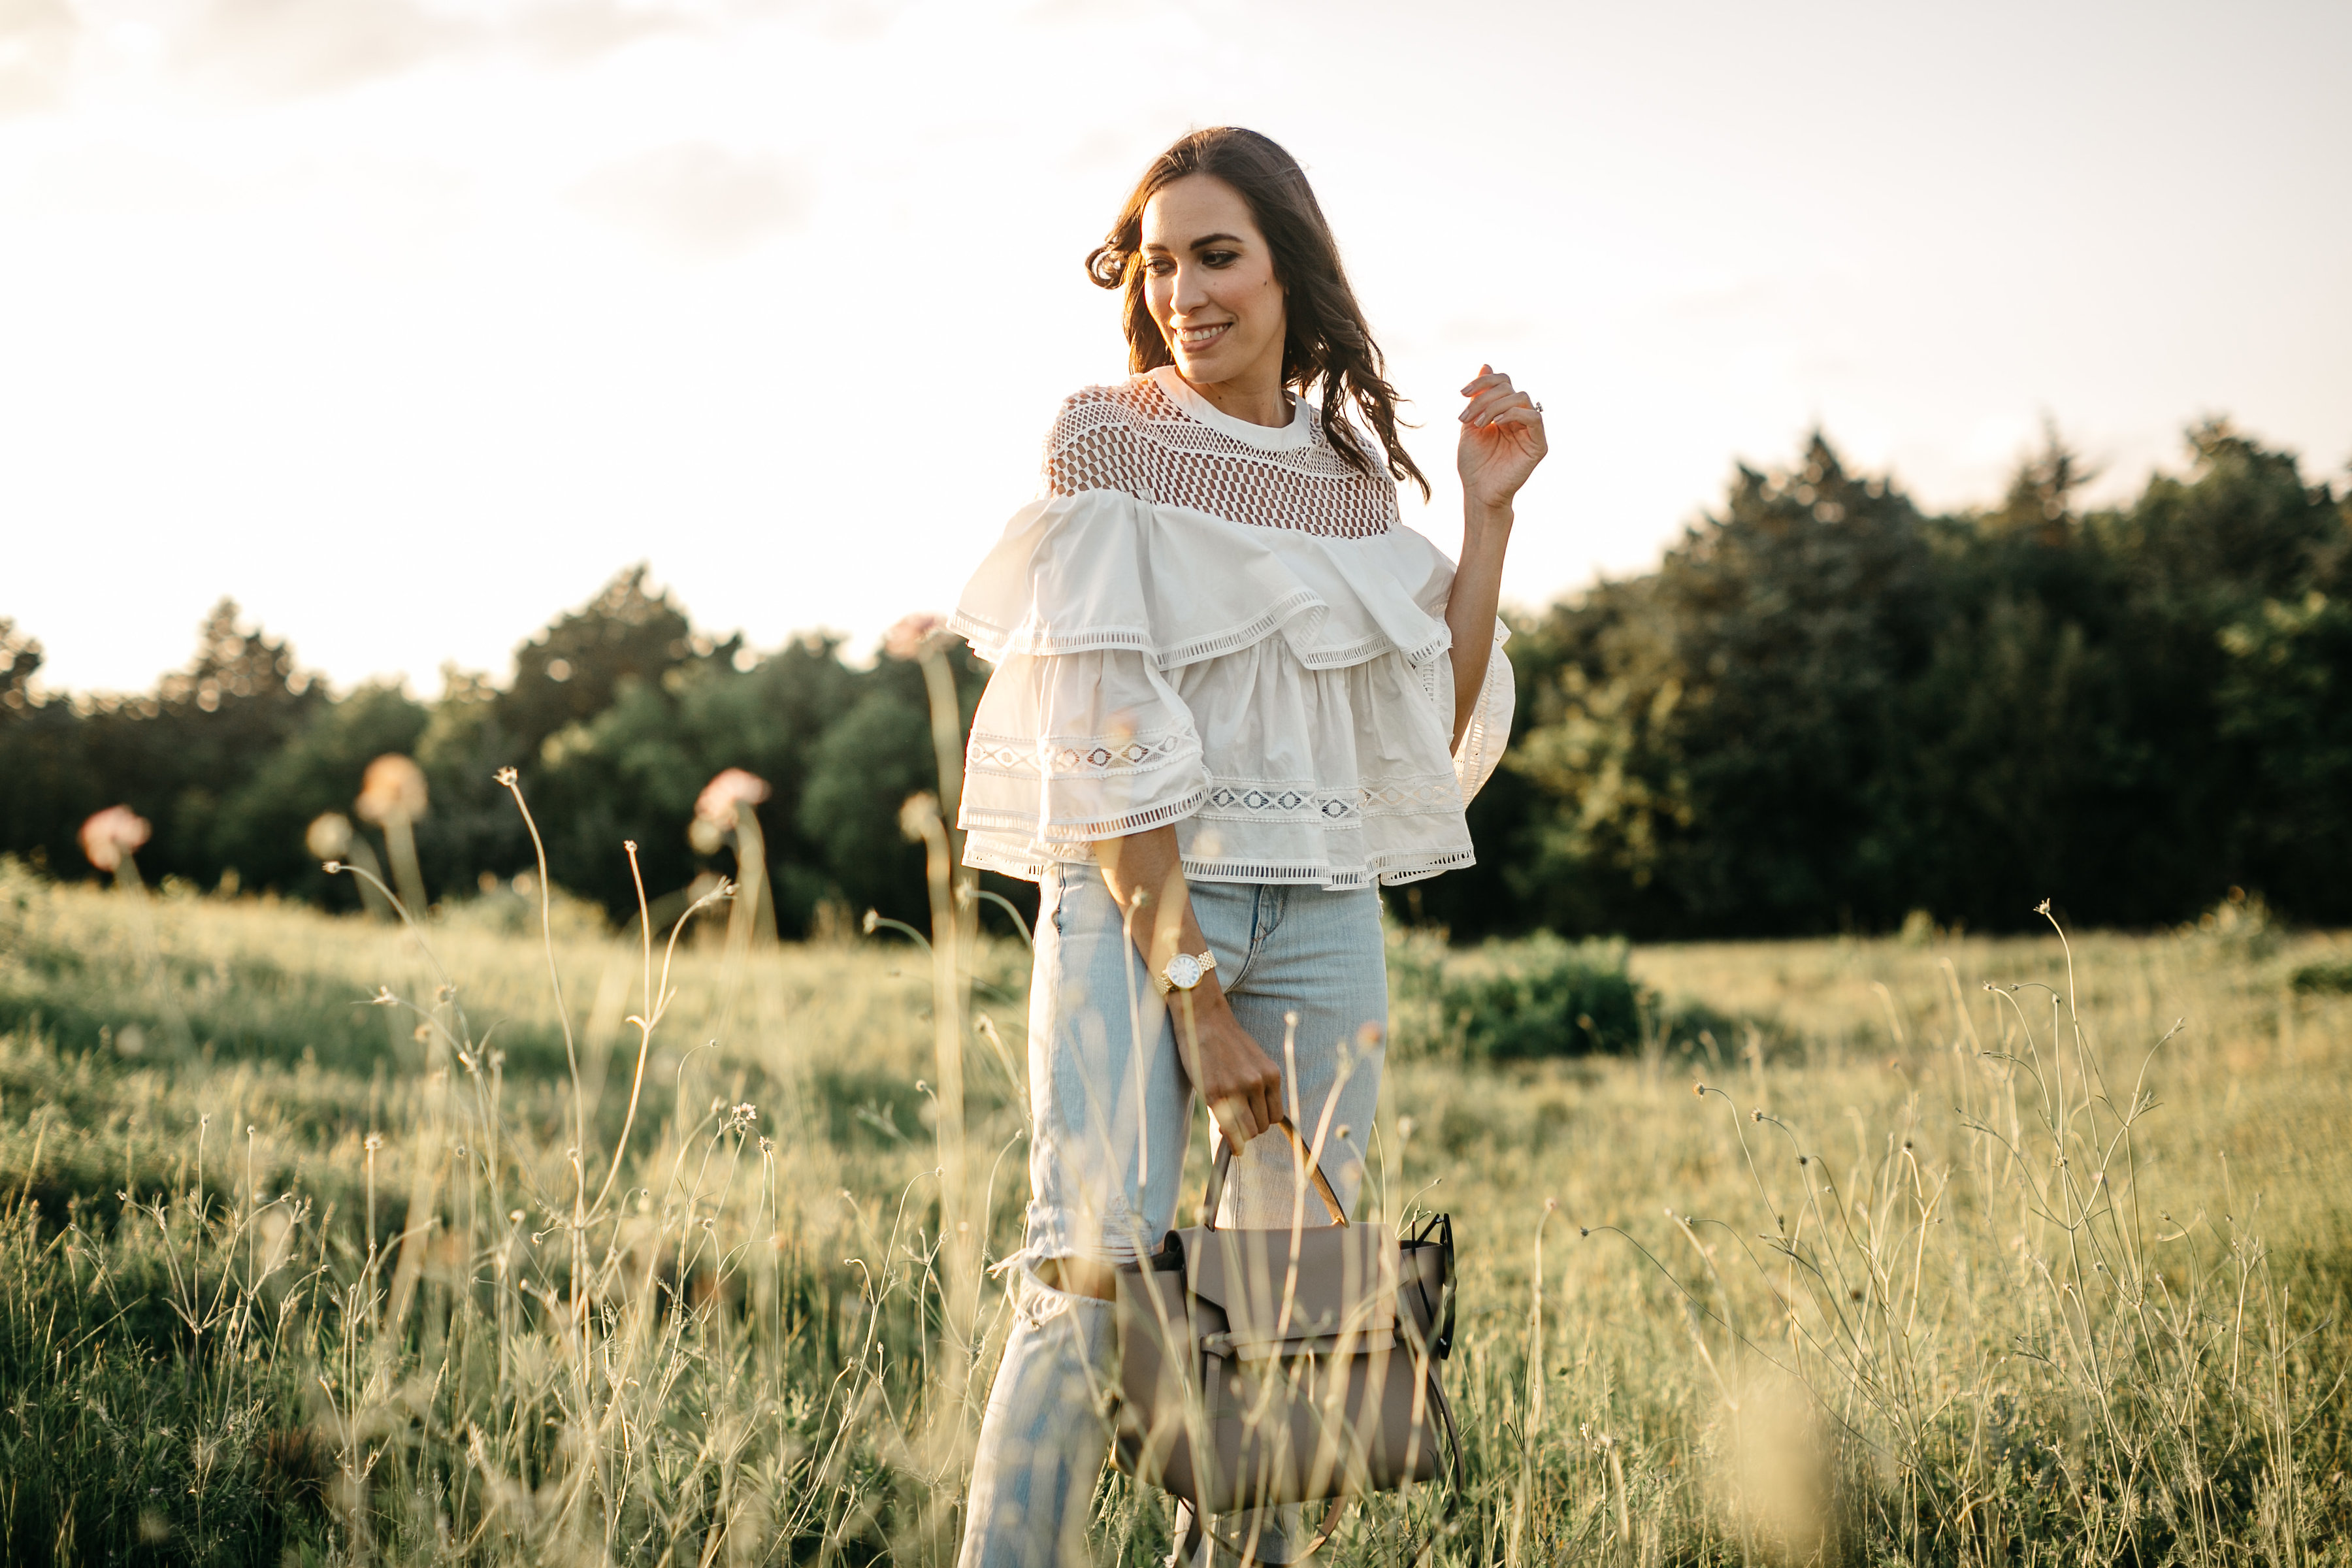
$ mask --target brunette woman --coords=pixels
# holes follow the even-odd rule
[[[1387,1005],[1379,888],[1472,864],[1464,805],[1490,773],[1507,738],[1514,694],[1496,608],[1516,494],[1547,450],[1540,405],[1488,366],[1467,383],[1457,454],[1465,510],[1458,565],[1399,521],[1398,483],[1429,485],[1398,438],[1397,401],[1306,175],[1283,148],[1254,132],[1225,127],[1186,135],[1152,163],[1087,266],[1094,282],[1124,292],[1131,379],[1071,395],[1046,439],[1042,498],[1017,513],[965,591],[952,626],[996,668],[972,722],[962,800],[967,863],[1041,884],[1029,1041],[1034,1117],[1025,1245],[1013,1258],[1017,1318],[987,1405],[969,1500],[963,1568],[1084,1563],[1088,1508],[1109,1441],[1103,1413],[1114,1268],[1154,1249],[1173,1222],[1193,1096],[1209,1104],[1215,1139],[1239,1146],[1219,1223],[1289,1224],[1297,1170],[1286,1137],[1259,1137],[1286,1115],[1305,1137],[1343,1205],[1354,1205],[1378,1097]],[[1259,1530],[1264,1561],[1283,1560],[1282,1530]]]

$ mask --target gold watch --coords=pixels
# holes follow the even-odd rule
[[[1191,992],[1204,977],[1215,969],[1215,958],[1213,951],[1205,951],[1198,956],[1179,952],[1173,956],[1157,982],[1160,994],[1166,995],[1177,990]]]

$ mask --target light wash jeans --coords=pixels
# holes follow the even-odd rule
[[[1176,1220],[1193,1098],[1179,1062],[1169,1011],[1123,927],[1119,910],[1094,868],[1059,867],[1042,882],[1028,1038],[1034,1120],[1024,1248],[1003,1266],[1015,1268],[1015,1321],[989,1398],[975,1459],[959,1568],[1055,1568],[1085,1563],[1089,1508],[1110,1441],[1106,1403],[1115,1361],[1110,1304],[1048,1289],[1033,1274],[1036,1263],[1074,1255],[1123,1263],[1153,1250]],[[1238,1020],[1283,1068],[1285,1106],[1344,1206],[1354,1209],[1378,1096],[1387,1018],[1383,940],[1377,892],[1284,885],[1192,883],[1192,903]],[[1236,1156],[1218,1223],[1264,1228],[1289,1225],[1297,1185],[1288,1142],[1278,1134],[1255,1139]],[[1261,1561],[1283,1562],[1298,1510],[1259,1528]],[[1309,1193],[1307,1223],[1319,1221],[1319,1202]]]

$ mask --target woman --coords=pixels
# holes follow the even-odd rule
[[[1087,1510],[1108,1442],[1101,1408],[1116,1265],[1153,1249],[1173,1221],[1193,1094],[1211,1107],[1213,1139],[1238,1146],[1221,1224],[1288,1224],[1296,1172],[1287,1139],[1257,1137],[1287,1115],[1346,1206],[1354,1205],[1379,1089],[1387,1000],[1378,889],[1472,863],[1463,805],[1490,773],[1508,734],[1513,693],[1496,609],[1515,495],[1547,450],[1539,405],[1487,366],[1466,385],[1458,458],[1466,510],[1458,567],[1399,521],[1397,483],[1428,484],[1397,437],[1396,400],[1305,174],[1284,150],[1254,132],[1223,127],[1185,136],[1153,163],[1087,267],[1096,283],[1124,290],[1132,379],[1067,399],[1046,442],[1044,496],[1015,517],[965,592],[952,626],[996,668],[972,722],[961,808],[968,864],[1040,882],[1029,1043],[1034,1120],[1025,1246],[1014,1258],[1017,1314],[981,1433],[961,1561],[969,1568],[1084,1562]]]

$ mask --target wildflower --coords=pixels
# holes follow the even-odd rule
[[[362,790],[355,803],[356,813],[365,821],[381,824],[398,819],[413,821],[425,815],[427,805],[426,781],[423,771],[412,759],[398,753],[385,753],[370,763],[363,775]]]
[[[90,865],[102,871],[112,872],[118,869],[124,858],[147,843],[152,833],[151,825],[126,805],[115,805],[91,815],[79,829],[79,843]]]
[[[698,797],[694,810],[695,819],[728,832],[738,826],[740,809],[745,805],[756,805],[769,799],[772,792],[770,784],[740,767],[728,767],[713,776]]]
[[[1765,1114],[1761,1108],[1755,1108],[1750,1114],[1753,1121],[1759,1124],[1765,1119]]]
[[[1696,1097],[1704,1098],[1707,1091],[1707,1087],[1702,1082],[1694,1083],[1694,1092]]]
[[[884,652],[892,659],[909,660],[919,658],[931,639],[943,634],[944,621],[935,613],[917,612],[903,616],[885,633]]]
[[[729,1131],[742,1131],[756,1125],[757,1116],[755,1106],[749,1102],[743,1102],[735,1106],[728,1115],[726,1126]]]
[[[364,1139],[364,1147],[368,1152],[373,1152],[380,1149],[383,1145],[383,1141],[381,1134],[372,1132]]]

